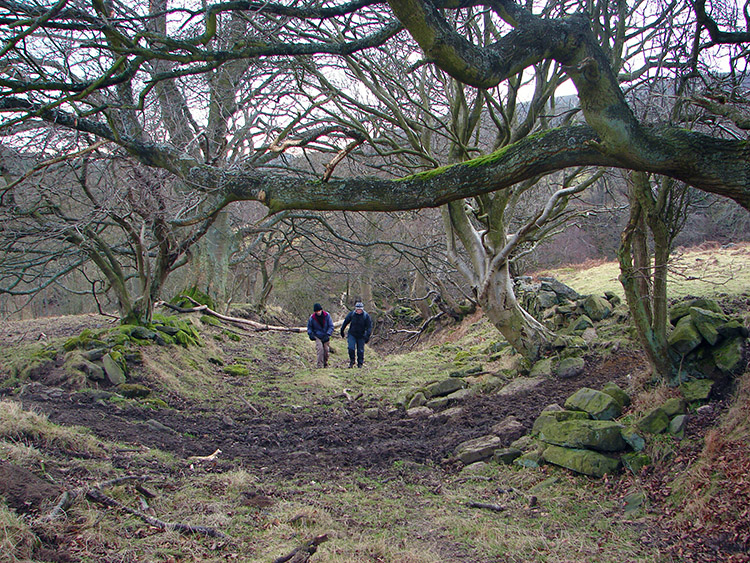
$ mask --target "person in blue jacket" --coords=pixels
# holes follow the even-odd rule
[[[328,361],[330,353],[329,341],[334,329],[334,325],[332,320],[330,314],[324,311],[321,304],[315,303],[313,308],[314,312],[309,318],[307,326],[307,332],[311,341],[315,341],[316,345],[317,359],[317,368],[323,368],[328,367]]]
[[[364,304],[359,300],[355,305],[355,309],[347,314],[340,331],[342,338],[344,338],[345,328],[350,324],[347,340],[348,345],[349,363],[349,368],[352,368],[355,362],[355,348],[356,350],[356,359],[358,368],[363,367],[364,357],[364,346],[369,341],[372,330],[372,322],[370,316],[364,310]]]

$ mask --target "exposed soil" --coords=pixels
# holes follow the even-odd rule
[[[544,407],[553,403],[559,403],[583,386],[599,387],[609,380],[627,386],[627,376],[643,366],[641,360],[630,355],[623,355],[603,361],[589,357],[589,367],[583,376],[564,380],[551,379],[532,391],[508,396],[480,395],[463,402],[464,413],[448,422],[439,418],[409,418],[403,410],[383,412],[376,420],[363,415],[365,405],[355,401],[340,409],[321,408],[316,412],[257,415],[241,404],[232,412],[217,413],[204,407],[154,410],[131,406],[101,405],[88,394],[66,392],[39,384],[30,384],[18,398],[26,408],[45,413],[55,423],[85,426],[104,439],[153,447],[181,456],[207,455],[218,449],[222,449],[222,458],[239,460],[246,465],[287,476],[303,473],[322,474],[348,467],[388,468],[397,460],[445,466],[456,446],[462,442],[488,433],[491,426],[512,415],[528,429]],[[150,421],[156,421],[171,430],[161,429]]]
[[[450,420],[432,417],[409,418],[402,409],[382,410],[376,419],[365,416],[365,408],[375,406],[356,399],[338,406],[322,405],[297,413],[266,411],[256,412],[240,403],[230,410],[218,413],[206,405],[174,404],[168,409],[147,409],[132,405],[122,406],[97,402],[91,394],[65,390],[36,381],[26,386],[14,399],[22,402],[24,408],[44,413],[55,423],[88,427],[98,437],[126,444],[111,460],[114,466],[132,472],[141,470],[127,453],[127,445],[137,448],[144,446],[158,448],[183,458],[208,455],[218,449],[222,452],[212,469],[222,471],[240,464],[253,470],[281,477],[334,478],[343,471],[363,467],[376,474],[389,472],[397,460],[414,462],[450,472],[459,470],[451,456],[459,443],[489,433],[490,427],[512,415],[528,429],[545,405],[562,402],[580,387],[599,388],[609,380],[627,388],[631,376],[646,367],[642,357],[629,351],[602,358],[589,355],[585,372],[576,378],[548,380],[530,392],[521,392],[511,396],[479,395],[463,401],[463,414]],[[42,480],[28,478],[6,463],[0,463],[0,492],[18,512],[38,510],[43,503],[58,494],[59,490]],[[36,324],[12,323],[0,338],[0,343],[77,334],[83,328],[106,323],[102,318],[83,320],[71,316],[60,323]],[[693,546],[686,545],[680,556],[682,560],[723,561],[747,561],[731,542],[708,549],[699,537]],[[711,425],[709,421],[694,416],[688,428],[688,432],[703,433]],[[684,539],[665,521],[665,542],[684,545]],[[654,475],[651,482],[658,484],[660,476]]]

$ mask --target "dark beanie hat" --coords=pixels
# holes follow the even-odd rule
[[[322,305],[318,303],[315,303],[313,307],[313,309],[315,312],[319,311],[323,309]]]

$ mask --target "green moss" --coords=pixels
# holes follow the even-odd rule
[[[151,398],[149,397],[139,402],[143,407],[153,409],[155,410],[160,409],[165,409],[169,408],[168,404],[164,400],[157,398]]]
[[[174,338],[177,343],[186,348],[193,346],[202,346],[202,341],[201,343],[200,338],[195,336],[193,332],[189,333],[183,330],[179,330],[175,335]]]
[[[448,165],[439,167],[415,174],[398,179],[397,181],[423,181],[431,179],[445,172],[451,168],[456,165]]]
[[[238,342],[241,340],[241,337],[238,335],[229,331],[224,331],[222,334],[228,338],[233,341]]]
[[[101,338],[101,335],[89,329],[84,329],[79,335],[68,339],[64,343],[62,348],[66,351],[71,351],[77,349],[90,349],[107,345]]]
[[[179,307],[186,308],[191,308],[196,306],[195,301],[201,305],[205,305],[212,309],[216,308],[212,298],[206,293],[193,286],[182,291],[175,296],[170,301],[170,303]]]
[[[249,370],[246,366],[238,364],[234,364],[232,365],[226,366],[222,369],[226,374],[234,376],[249,376]]]
[[[200,321],[205,324],[213,326],[221,326],[221,321],[215,317],[208,315],[204,315],[200,317]]]

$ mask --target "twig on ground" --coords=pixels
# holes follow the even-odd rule
[[[238,395],[241,401],[257,415],[261,414],[259,410],[250,403],[246,398],[241,395]]]
[[[493,504],[477,502],[470,502],[466,505],[471,508],[487,509],[496,512],[501,512],[506,510],[505,506]]]
[[[46,517],[44,517],[44,520],[50,521],[55,519],[63,512],[70,508],[77,498],[89,490],[87,487],[79,487],[64,492],[61,496],[57,503]],[[130,481],[144,481],[148,480],[148,476],[127,476],[99,483],[93,488],[97,489],[115,486]]]

